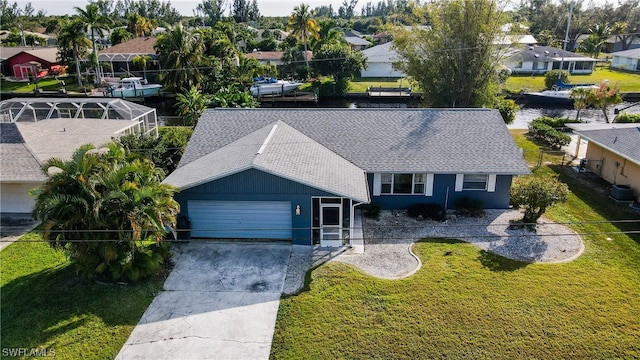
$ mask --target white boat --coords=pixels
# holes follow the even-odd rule
[[[525,99],[530,102],[550,104],[565,105],[572,104],[574,100],[571,96],[573,89],[597,89],[599,86],[587,84],[579,84],[573,85],[564,83],[561,79],[564,60],[571,22],[573,10],[573,1],[570,6],[566,31],[563,46],[563,50],[559,70],[558,78],[551,90],[546,90],[539,92],[528,92],[524,93]]]
[[[561,105],[567,105],[572,104],[574,100],[571,96],[573,89],[586,89],[590,90],[594,89],[598,89],[598,86],[592,85],[582,85],[580,86],[575,86],[568,89],[554,88],[550,90],[546,90],[539,92],[528,92],[524,94],[527,101],[531,102],[540,103],[554,104]]]
[[[122,98],[130,98],[149,97],[157,95],[162,86],[159,84],[147,84],[143,78],[139,77],[130,77],[119,80],[117,84],[113,84],[107,88],[106,96]]]
[[[264,80],[258,81],[252,85],[250,89],[251,95],[256,97],[260,97],[268,95],[276,95],[280,96],[285,95],[292,92],[298,88],[302,83],[297,82],[274,79],[268,79]]]

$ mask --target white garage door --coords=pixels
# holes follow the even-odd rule
[[[191,236],[207,238],[243,238],[288,239],[292,238],[292,225],[291,202],[237,201],[216,201],[188,200],[188,207],[189,217],[192,227]]]

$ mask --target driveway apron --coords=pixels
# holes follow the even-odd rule
[[[192,242],[178,245],[174,254],[175,266],[165,283],[163,292],[157,296],[142,317],[118,355],[118,359],[268,359],[270,350],[278,308],[292,246],[287,244],[266,243]]]

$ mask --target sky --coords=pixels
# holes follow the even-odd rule
[[[288,16],[293,10],[293,8],[303,2],[310,6],[312,9],[319,6],[331,4],[336,12],[341,5],[343,0],[258,0],[258,5],[262,16]],[[57,15],[74,14],[73,7],[85,7],[88,1],[84,0],[9,0],[9,4],[16,2],[20,8],[24,8],[27,3],[31,1],[32,7],[37,11],[43,8],[48,15]],[[192,11],[201,1],[199,0],[171,0],[171,5],[184,16],[194,16]],[[358,11],[367,2],[377,3],[378,0],[360,0],[357,7]]]
[[[258,5],[263,16],[286,16],[290,15],[294,7],[303,2],[311,7],[312,9],[323,5],[327,5],[331,4],[336,12],[342,3],[342,0],[258,0]],[[75,13],[73,9],[76,6],[81,7],[85,7],[88,2],[87,0],[10,0],[9,3],[16,2],[21,9],[30,1],[35,10],[44,9],[48,15],[58,15],[71,14]],[[193,16],[193,10],[202,0],[171,0],[171,5],[184,16]],[[359,0],[356,10],[357,14],[365,4],[369,2],[376,4],[381,0]],[[590,2],[600,6],[607,2],[607,0],[584,0],[584,6],[588,6]],[[608,0],[609,3],[617,4],[616,0]],[[519,0],[509,0],[515,4],[520,2]],[[226,0],[229,5],[233,0]]]

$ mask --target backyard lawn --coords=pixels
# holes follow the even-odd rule
[[[595,234],[583,236],[586,250],[577,260],[563,264],[529,264],[510,260],[454,239],[424,239],[412,248],[422,262],[422,268],[413,276],[400,280],[384,280],[373,278],[348,265],[332,262],[321,266],[308,274],[308,286],[301,293],[281,300],[271,355],[274,359],[350,358],[354,359],[473,358],[509,359],[518,358],[639,358],[640,352],[640,234],[631,235],[618,232],[640,229],[638,222],[613,225],[597,221],[629,219],[631,215],[573,177],[566,169],[551,165],[536,170],[536,174],[557,172],[573,191],[568,201],[549,209],[547,216],[556,221],[583,223],[571,225],[576,232]],[[522,132],[513,132],[518,144],[525,147],[531,164],[537,160],[537,146],[525,138]]]
[[[1,332],[0,336],[3,353],[12,349],[40,350],[42,354],[55,355],[55,359],[106,359],[115,357],[142,315],[155,296],[160,292],[164,279],[156,279],[134,285],[121,285],[90,283],[83,283],[75,273],[63,253],[55,251],[43,242],[18,241],[0,252],[0,270]],[[22,239],[35,240],[41,238],[33,231]]]
[[[596,67],[595,71],[589,75],[570,75],[571,83],[578,84],[578,83],[595,84],[599,83],[604,80],[609,80],[610,85],[622,92],[640,92],[640,74],[612,70],[607,67]],[[505,86],[505,90],[514,93],[518,93],[522,91],[540,91],[545,89],[543,74],[534,76],[528,75],[512,75],[507,80]]]

